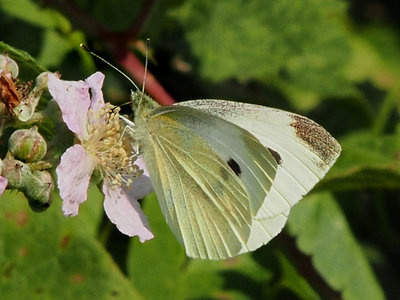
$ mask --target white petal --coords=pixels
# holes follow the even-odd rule
[[[139,199],[141,199],[152,192],[153,190],[152,184],[150,179],[148,170],[145,164],[143,159],[140,157],[135,162],[135,164],[139,166],[143,171],[144,173],[140,176],[136,178],[134,178],[132,183],[130,187],[128,188],[126,192],[128,193],[130,198]]]
[[[8,182],[7,178],[0,176],[0,195],[2,195],[8,184]]]
[[[85,82],[89,85],[91,92],[92,97],[91,98],[90,108],[96,111],[97,111],[105,105],[104,99],[103,98],[102,87],[104,80],[105,76],[104,74],[100,72],[96,72],[86,79]]]
[[[59,106],[62,113],[62,117],[68,128],[82,139],[87,139],[87,133],[86,129],[88,109],[90,104],[89,85],[83,81],[65,81],[58,78],[53,74],[49,74],[48,79],[48,88],[50,93]]]
[[[111,222],[114,223],[121,232],[129,236],[138,236],[141,242],[154,238],[154,236],[150,229],[147,218],[141,209],[139,204],[136,199],[130,198],[126,192],[122,189],[109,187],[106,183],[103,186],[103,192],[105,196],[104,203],[104,209]]]
[[[144,160],[141,155],[140,157],[139,155],[139,158],[135,161],[135,165],[136,165],[142,170],[143,170],[144,173],[143,174],[147,176],[149,176],[149,172]]]
[[[57,184],[60,191],[60,195],[63,201],[62,209],[65,216],[74,216],[78,214],[80,204],[87,200],[87,191],[89,184],[91,175],[95,167],[95,163],[93,159],[81,145],[77,144],[67,149],[61,158],[61,161],[56,170],[58,178]]]

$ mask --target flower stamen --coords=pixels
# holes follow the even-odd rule
[[[125,134],[125,127],[121,132],[121,123],[119,113],[120,109],[107,102],[102,109],[97,110],[89,109],[88,114],[88,120],[87,129],[89,138],[84,144],[85,149],[95,157],[101,170],[101,174],[114,186],[120,188],[123,184],[129,186],[132,182],[131,178],[140,176],[143,172],[134,162],[138,155],[132,145],[131,137]]]

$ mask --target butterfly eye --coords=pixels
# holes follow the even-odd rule
[[[231,158],[227,162],[228,165],[237,176],[240,176],[241,172],[240,166],[238,164],[235,160]]]

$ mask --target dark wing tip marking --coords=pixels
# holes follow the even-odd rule
[[[313,121],[304,117],[297,115],[292,115],[292,121],[290,125],[295,129],[296,135],[308,145],[309,145],[314,152],[325,162],[330,165],[335,161],[339,154],[341,150],[341,148],[337,141],[322,127]]]
[[[279,153],[276,151],[270,148],[267,148],[270,153],[273,157],[279,166],[280,164],[281,166],[282,160],[282,159]]]
[[[240,176],[241,172],[240,166],[238,164],[233,158],[230,158],[227,162],[228,165],[237,176]]]

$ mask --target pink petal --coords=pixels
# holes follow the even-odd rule
[[[67,149],[61,158],[61,161],[56,170],[58,178],[57,184],[60,191],[60,195],[63,201],[62,209],[65,216],[74,216],[78,214],[80,204],[87,200],[87,191],[91,175],[95,167],[95,163],[93,159],[81,145],[77,144]]]
[[[82,139],[87,139],[87,134],[86,128],[87,120],[87,114],[90,104],[89,85],[82,81],[65,81],[58,78],[53,74],[49,74],[48,83],[48,88],[50,93],[61,109],[63,119],[70,130],[76,134]]]
[[[0,195],[2,195],[4,191],[7,186],[8,182],[7,178],[0,176]]]
[[[87,83],[91,90],[91,96],[92,94],[90,108],[91,108],[96,111],[103,107],[105,103],[103,98],[102,87],[104,80],[105,76],[104,74],[100,72],[96,72],[86,79],[85,82]]]
[[[103,192],[105,196],[104,203],[104,209],[110,221],[116,225],[120,232],[129,236],[138,236],[141,242],[145,242],[145,241],[153,238],[154,236],[150,229],[147,218],[141,209],[137,199],[129,198],[125,190],[117,188],[109,187],[106,183],[103,186]]]

